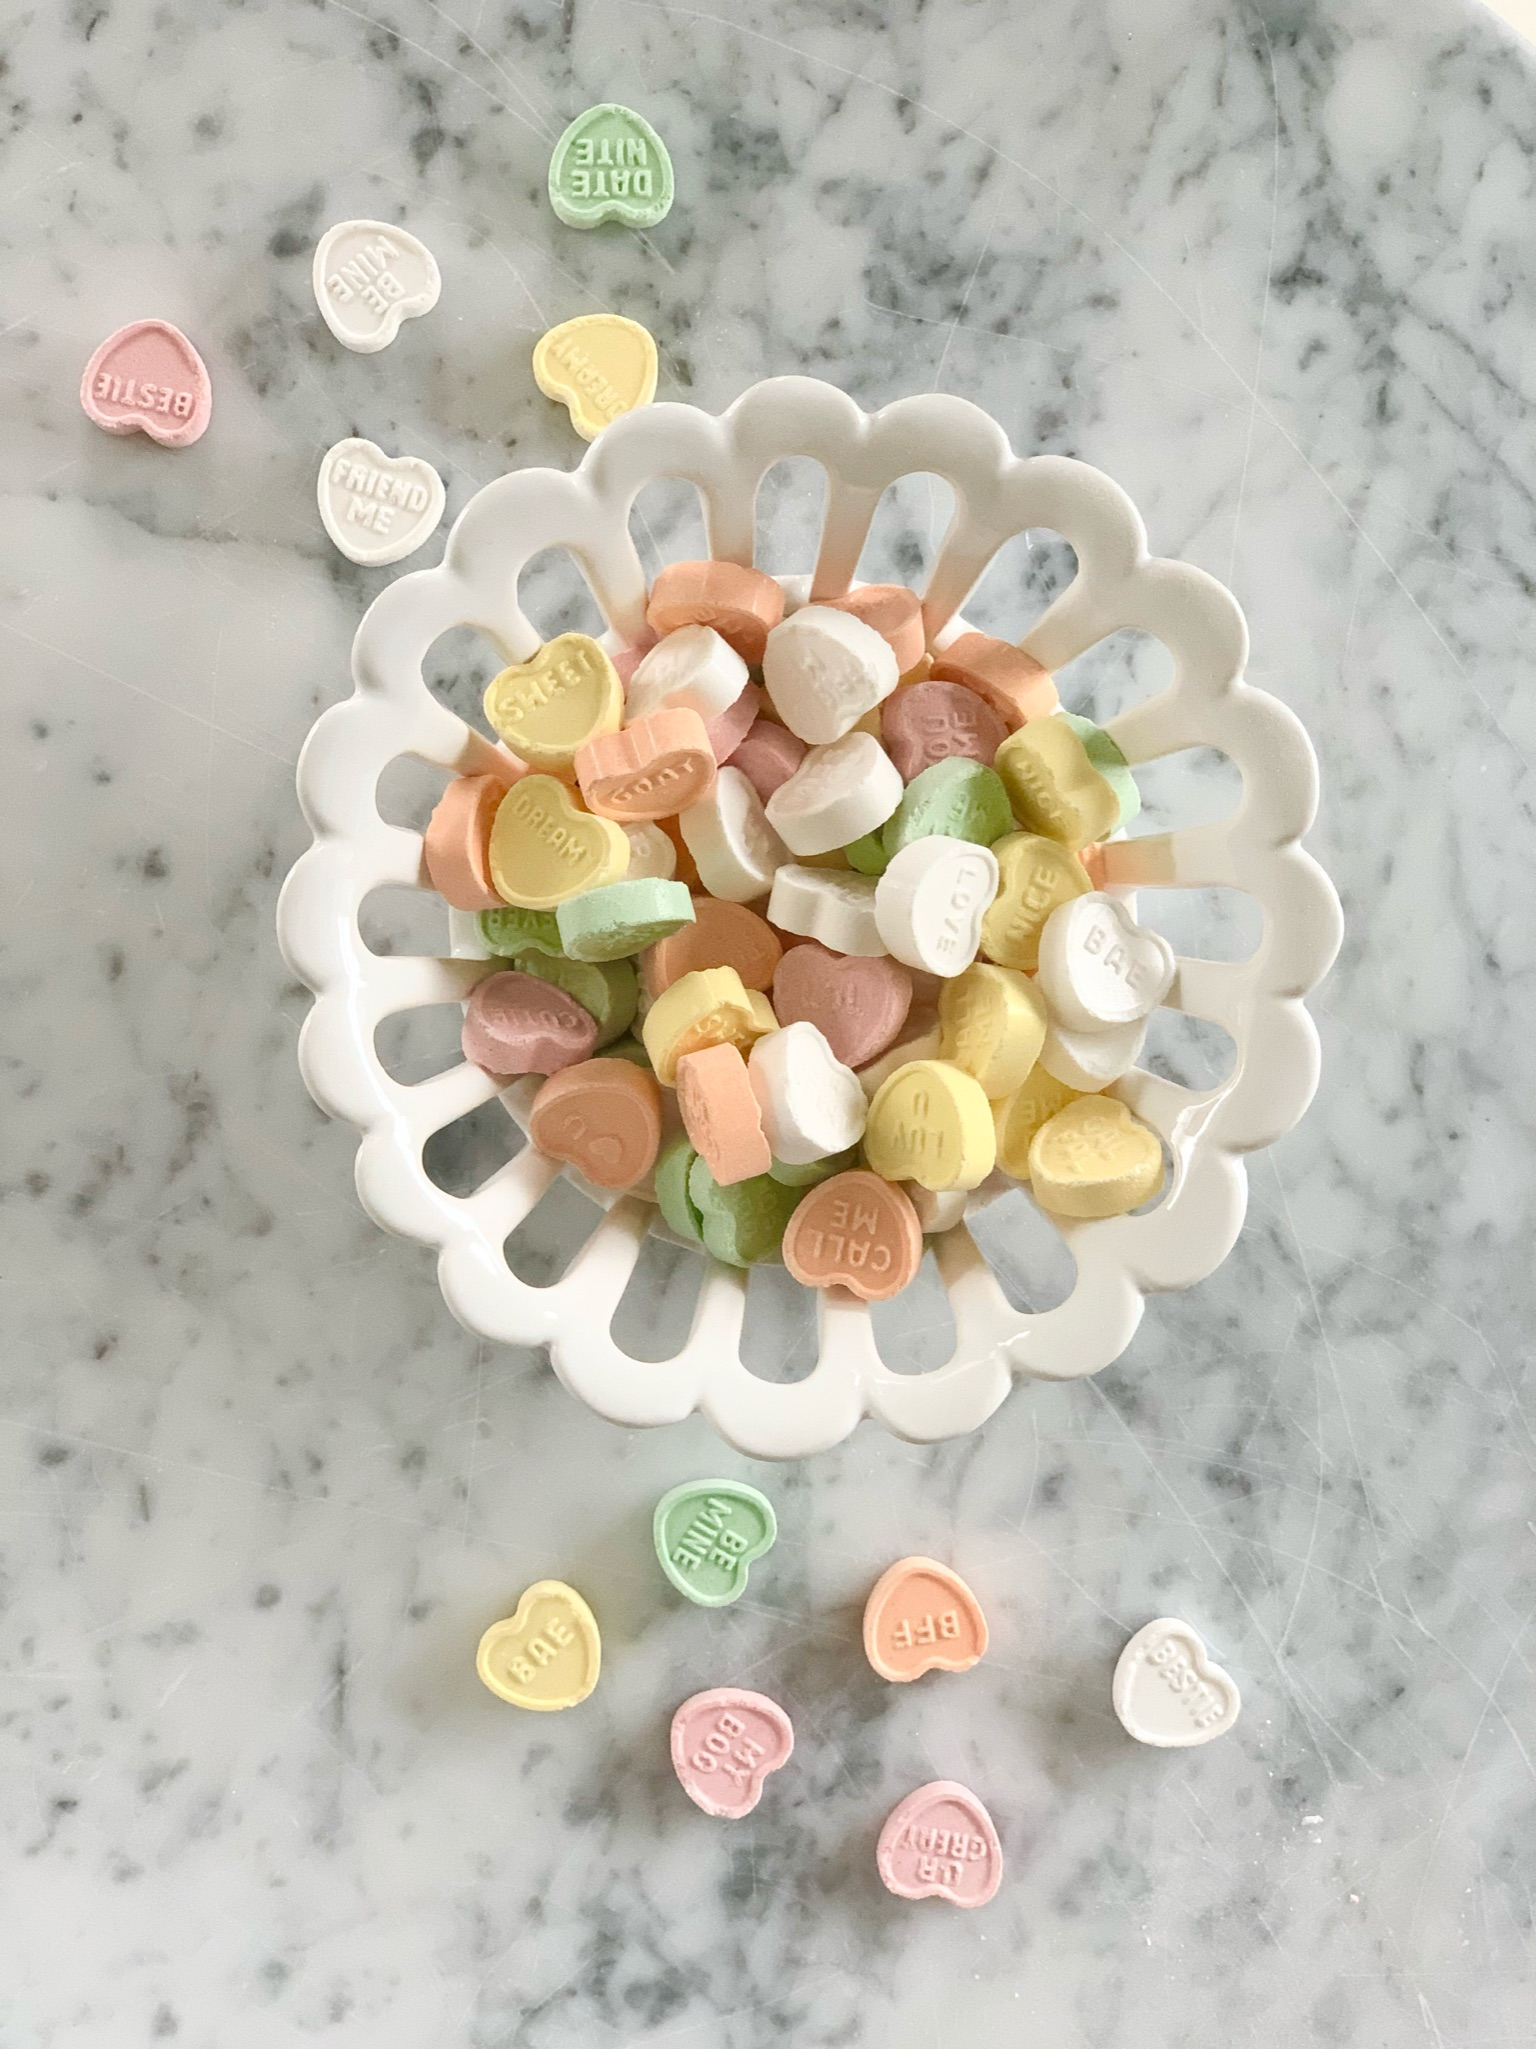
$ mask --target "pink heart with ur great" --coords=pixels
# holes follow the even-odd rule
[[[83,373],[80,393],[82,408],[95,425],[116,436],[141,431],[161,445],[180,449],[198,440],[210,423],[212,403],[211,382],[204,362],[191,342],[172,324],[157,320],[145,320],[126,325],[104,341],[93,354]]]

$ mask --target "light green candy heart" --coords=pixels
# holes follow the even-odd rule
[[[1061,716],[1081,740],[1090,763],[1115,792],[1120,806],[1118,825],[1123,826],[1138,815],[1141,809],[1141,799],[1135,777],[1123,753],[1105,729],[1082,717],[1062,711]]]
[[[853,870],[867,875],[878,876],[884,873],[889,859],[879,833],[871,832],[848,844],[843,850],[844,856]]]
[[[699,1157],[686,1136],[678,1136],[660,1153],[654,1169],[653,1182],[658,1205],[666,1222],[678,1236],[688,1242],[704,1244],[702,1218],[689,1193],[690,1171]]]
[[[623,1059],[648,1072],[652,1071],[652,1063],[642,1043],[632,1036],[621,1037],[605,1047],[605,1057]]]
[[[636,1015],[638,1006],[638,982],[629,961],[583,962],[529,948],[514,957],[514,968],[560,987],[591,1013],[598,1023],[597,1048],[603,1048],[627,1032]]]
[[[575,961],[608,962],[634,954],[667,937],[695,919],[692,897],[686,885],[678,881],[647,878],[621,881],[586,891],[559,903],[555,916],[563,951]]]
[[[770,1164],[769,1177],[784,1186],[802,1190],[834,1175],[858,1165],[860,1148],[856,1145],[846,1151],[812,1163],[798,1165],[775,1160]]]
[[[670,1490],[658,1503],[653,1518],[653,1539],[659,1563],[670,1582],[691,1601],[709,1608],[732,1604],[746,1589],[750,1565],[772,1548],[778,1533],[773,1505],[756,1489],[739,1482],[712,1480],[685,1483]]]
[[[785,1228],[801,1198],[800,1189],[785,1187],[766,1174],[724,1187],[718,1185],[704,1160],[696,1157],[688,1173],[687,1194],[700,1217],[703,1245],[722,1262],[741,1267],[778,1260]]]
[[[674,180],[671,160],[661,138],[643,117],[622,105],[605,103],[590,108],[571,123],[559,139],[550,162],[548,180],[549,201],[558,217],[567,225],[585,230],[611,219],[636,230],[654,227],[666,216],[673,202]]]
[[[547,954],[559,954],[562,949],[556,918],[553,913],[512,906],[480,912],[478,920],[482,939],[492,953],[510,958],[531,946]]]
[[[1011,806],[1002,779],[993,769],[968,757],[951,756],[932,763],[908,784],[899,807],[882,829],[882,845],[888,860],[920,838],[938,835],[988,846],[1013,829]]]

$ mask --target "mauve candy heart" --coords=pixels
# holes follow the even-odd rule
[[[840,1063],[856,1069],[877,1058],[899,1035],[912,999],[912,977],[902,965],[887,957],[865,957],[837,954],[812,941],[790,947],[773,976],[773,1007],[780,1026],[804,1020],[820,1029]]]
[[[758,718],[730,757],[730,764],[745,773],[763,803],[791,776],[804,760],[807,745],[785,727],[766,719]]]
[[[595,1046],[599,1026],[590,1012],[554,984],[518,971],[495,973],[476,986],[469,999],[460,1042],[466,1059],[498,1076],[548,1075],[589,1058]]]
[[[767,1776],[783,1767],[794,1749],[793,1729],[782,1707],[761,1693],[726,1686],[697,1694],[679,1706],[672,1721],[670,1743],[673,1767],[686,1794],[708,1815],[731,1819],[742,1818],[757,1806]]]
[[[177,449],[192,444],[204,433],[211,417],[212,394],[209,374],[196,348],[175,326],[161,320],[144,320],[126,325],[109,337],[95,350],[82,375],[79,399],[88,417],[104,431],[120,436],[140,430],[160,444]]]
[[[706,727],[711,747],[718,764],[724,764],[730,760],[757,720],[763,701],[762,690],[756,685],[748,683],[735,701],[714,719],[707,721]]]
[[[882,707],[882,740],[906,783],[941,759],[960,756],[989,765],[1009,732],[1002,718],[976,693],[957,683],[927,680],[898,691]]]

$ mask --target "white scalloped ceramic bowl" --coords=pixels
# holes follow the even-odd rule
[[[299,1041],[302,1075],[319,1106],[361,1130],[355,1177],[363,1206],[385,1228],[438,1248],[443,1297],[468,1329],[505,1344],[544,1344],[569,1390],[619,1424],[651,1426],[701,1412],[739,1449],[762,1458],[798,1456],[835,1444],[868,1415],[909,1440],[937,1440],[976,1428],[1020,1377],[1065,1379],[1093,1372],[1120,1355],[1139,1324],[1146,1291],[1185,1288],[1211,1273],[1235,1242],[1247,1201],[1243,1155],[1287,1132],[1311,1101],[1318,1073],[1318,1039],[1301,999],[1330,966],[1340,938],[1339,902],[1326,876],[1298,843],[1316,810],[1316,762],[1303,729],[1287,707],[1243,682],[1247,628],[1233,596],[1201,570],[1149,556],[1136,509],[1105,475],[1071,459],[1014,456],[1000,427],[969,402],[936,394],[900,401],[871,418],[834,387],[789,377],[756,385],[720,418],[672,403],[627,414],[603,433],[574,473],[522,470],[481,489],[456,521],[441,566],[400,577],[371,606],[353,642],[354,694],[318,718],[298,763],[298,793],[315,840],[287,877],[277,919],[284,956],[316,996]],[[810,592],[830,597],[848,588],[881,493],[908,472],[934,472],[952,484],[958,503],[923,599],[930,636],[959,631],[958,608],[1000,546],[1023,529],[1054,528],[1076,551],[1077,573],[1022,644],[1054,671],[1119,629],[1142,629],[1172,653],[1172,684],[1109,723],[1133,765],[1201,745],[1227,755],[1242,774],[1242,799],[1224,821],[1117,841],[1106,851],[1107,883],[1126,888],[1235,886],[1263,906],[1263,938],[1243,962],[1181,959],[1168,1006],[1222,1026],[1236,1044],[1235,1064],[1219,1086],[1197,1091],[1136,1068],[1114,1090],[1163,1136],[1173,1165],[1167,1194],[1153,1210],[1106,1221],[1057,1223],[1077,1270],[1069,1295],[1040,1314],[1013,1308],[963,1223],[934,1242],[957,1336],[950,1360],[925,1374],[895,1372],[881,1360],[866,1308],[841,1291],[818,1297],[819,1359],[809,1376],[786,1385],[758,1378],[740,1358],[747,1276],[711,1263],[686,1344],[668,1361],[637,1361],[616,1344],[609,1327],[657,1211],[635,1197],[608,1198],[607,1215],[557,1284],[533,1287],[512,1272],[503,1247],[561,1169],[528,1144],[467,1196],[445,1193],[423,1168],[426,1140],[497,1094],[493,1079],[466,1063],[411,1086],[385,1072],[373,1036],[381,1018],[462,997],[495,962],[375,955],[360,934],[359,907],[382,884],[427,888],[420,835],[385,822],[376,795],[381,773],[402,754],[460,773],[489,768],[496,748],[441,704],[423,681],[423,660],[440,634],[471,625],[516,661],[532,656],[541,639],[518,607],[518,575],[537,552],[567,548],[621,643],[643,637],[646,582],[628,524],[636,494],[661,477],[690,479],[701,492],[712,555],[750,564],[758,484],[785,456],[813,457],[828,473],[827,510]],[[519,1082],[502,1099],[521,1122],[533,1085]]]

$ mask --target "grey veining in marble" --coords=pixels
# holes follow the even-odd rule
[[[1451,0],[718,0],[714,7],[524,0],[33,0],[0,28],[4,946],[4,1360],[0,1698],[6,2049],[323,2044],[442,2049],[932,2049],[1037,2041],[1062,2049],[1298,2044],[1485,2049],[1530,2039],[1532,1102],[1536,219],[1530,59],[1483,14]],[[580,454],[527,362],[544,325],[608,305],[645,320],[661,343],[663,393],[718,406],[764,372],[815,370],[871,403],[933,387],[974,397],[1027,449],[1081,454],[1125,483],[1159,548],[1229,579],[1250,615],[1255,679],[1296,706],[1319,742],[1326,799],[1313,839],[1351,914],[1343,959],[1316,1001],[1328,1066],[1312,1114],[1254,1168],[1249,1226],[1223,1270],[1184,1298],[1155,1301],[1127,1356],[1093,1383],[1023,1391],[975,1438],[924,1452],[871,1431],[805,1467],[751,1470],[699,1425],[632,1437],[578,1409],[538,1358],[474,1343],[445,1314],[426,1253],[380,1235],[352,1196],[353,1135],[311,1109],[293,1059],[304,1002],[275,955],[275,892],[304,839],[291,769],[315,712],[345,692],[351,631],[382,581],[329,548],[313,507],[318,453],[352,432],[435,462],[457,507],[506,466]],[[671,145],[679,201],[649,237],[562,230],[541,196],[549,145],[574,112],[609,96],[638,104]],[[993,1806],[1010,1864],[1002,1895],[976,1916],[888,1899],[873,1875],[874,1836],[894,1800],[932,1776],[966,1778]],[[75,403],[85,357],[120,322],[153,313],[185,326],[213,370],[213,428],[180,455],[99,435]],[[380,357],[348,356],[318,321],[308,282],[315,236],[349,214],[403,220],[440,258],[443,300]],[[647,1555],[649,1509],[666,1486],[715,1469],[769,1486],[783,1534],[738,1609],[685,1612]],[[607,1638],[602,1688],[570,1717],[520,1718],[476,1684],[472,1645],[527,1581],[555,1573],[587,1592]],[[748,1821],[713,1824],[671,1782],[664,1727],[684,1691],[734,1678],[774,1693],[796,1719],[797,1755]],[[1111,1717],[1108,1678],[1124,1635],[1156,1612],[1186,1615],[1244,1687],[1239,1729],[1202,1752],[1140,1751]],[[974,1673],[889,1689],[862,1664],[857,1614],[872,1578],[907,1549],[952,1560],[983,1597],[995,1648]],[[1001,561],[971,610],[1019,633],[1064,566],[1041,536]],[[804,1326],[771,1277],[753,1297],[761,1370],[804,1370]],[[916,570],[943,508],[917,480],[869,558]],[[637,1343],[686,1314],[686,1277],[663,1261],[628,1312]],[[1110,648],[1065,684],[1081,704],[1144,685],[1143,654]],[[1211,765],[1152,791],[1150,815],[1228,799]],[[892,1337],[918,1365],[943,1352],[938,1308]],[[664,490],[646,509],[652,538],[676,549],[689,508]],[[530,607],[550,624],[578,601],[552,566]],[[447,649],[442,687],[466,691],[473,651]],[[770,522],[787,548],[798,488],[790,478]],[[548,1266],[574,1213],[524,1249]],[[475,1170],[474,1133],[442,1171]]]

